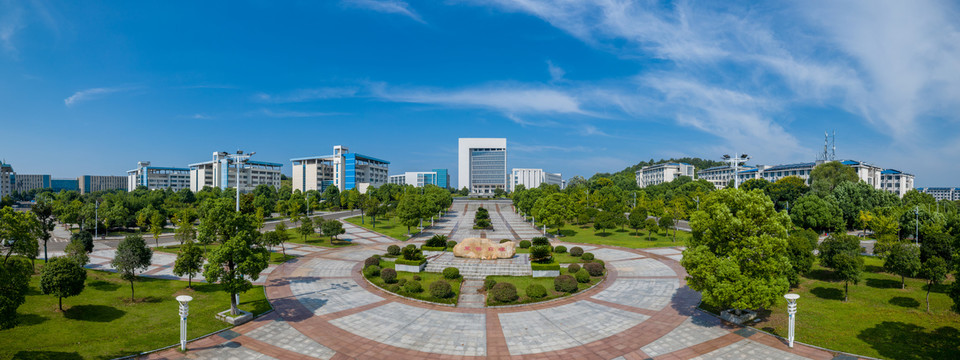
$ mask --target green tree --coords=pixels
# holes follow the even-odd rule
[[[346,232],[342,225],[339,221],[333,220],[328,221],[324,221],[321,227],[323,235],[330,237],[331,243],[335,240],[337,236]]]
[[[236,294],[249,290],[252,286],[249,279],[257,280],[261,272],[267,268],[270,256],[268,251],[259,240],[259,233],[255,229],[252,219],[246,215],[234,213],[228,220],[225,233],[228,237],[222,241],[221,245],[209,253],[204,270],[204,275],[208,283],[220,283],[224,289],[230,294],[231,308],[231,315],[238,315]]]
[[[174,266],[173,273],[178,277],[188,276],[188,288],[192,288],[192,278],[201,272],[204,260],[203,251],[194,241],[186,241],[180,248],[178,252],[178,256]]]
[[[594,221],[594,230],[600,230],[602,234],[606,235],[605,230],[608,229],[612,229],[616,228],[617,224],[617,217],[616,213],[608,211],[600,211],[597,215]]]
[[[335,186],[327,186],[324,190],[322,195],[324,202],[330,206],[335,210],[339,210],[340,202],[340,193],[339,189]]]
[[[932,257],[923,262],[920,273],[923,278],[927,280],[926,307],[928,313],[930,309],[929,295],[931,290],[934,285],[938,285],[946,279],[946,276],[949,271],[949,267],[946,261],[939,257]]]
[[[814,262],[813,246],[809,240],[802,234],[797,232],[790,235],[787,240],[788,244],[787,249],[792,271],[788,275],[788,279],[791,287],[795,287],[799,285],[800,277],[810,271]],[[817,243],[815,238],[813,243]],[[816,234],[813,235],[816,239]]]
[[[837,233],[832,234],[820,244],[819,249],[820,263],[825,267],[832,269],[836,278],[844,283],[844,302],[848,301],[848,286],[850,282],[858,284],[860,280],[864,266],[864,260],[860,257],[861,249],[858,237]]]
[[[89,257],[85,245],[81,239],[77,238],[72,238],[65,248],[66,258],[67,258],[81,265],[81,266],[85,266],[89,261]]]
[[[644,222],[644,226],[648,233],[648,241],[652,241],[652,237],[653,233],[655,233],[659,231],[659,226],[657,220],[654,218],[647,218]]]
[[[63,312],[62,303],[62,298],[79,295],[84,290],[87,273],[83,266],[67,258],[54,258],[48,262],[42,269],[40,277],[40,289],[43,294],[58,296],[58,306],[60,311]]]
[[[839,231],[843,229],[843,220],[841,211],[836,199],[830,194],[824,198],[811,194],[808,194],[797,200],[795,204],[791,207],[790,216],[794,224],[802,228],[808,228],[816,230],[821,233],[827,231]]]
[[[741,310],[772,306],[789,288],[788,274],[790,267],[787,251],[786,230],[790,222],[786,214],[776,211],[772,201],[760,190],[746,192],[733,188],[716,191],[708,195],[701,204],[701,211],[695,212],[691,217],[690,225],[693,231],[693,236],[683,254],[681,265],[688,271],[687,283],[693,289],[702,293],[704,302],[719,308]]]
[[[76,241],[82,244],[84,249],[88,253],[92,252],[94,249],[93,235],[89,232],[84,230],[81,230],[71,235],[70,241],[72,242]]]
[[[274,241],[268,245],[272,246],[278,246],[285,247],[285,243],[289,238],[289,237],[285,223],[281,221],[275,225],[274,233],[276,234],[276,238],[272,240]]]
[[[305,218],[303,220],[298,228],[298,232],[301,236],[303,241],[306,241],[307,237],[315,233],[314,222],[309,218]],[[283,252],[284,256],[286,256],[284,247]]]
[[[175,231],[175,238],[179,241],[181,245],[195,240],[197,236],[197,232],[192,222],[189,218],[183,217],[177,217],[177,227]]]
[[[159,237],[162,233],[167,221],[166,217],[159,212],[155,212],[151,215],[150,226],[150,231],[152,235],[155,240],[155,244],[158,248],[160,243],[158,241]]]
[[[854,169],[837,161],[830,161],[817,166],[810,173],[812,191],[820,195],[830,194],[836,186],[845,181],[857,183],[859,179]]]
[[[670,227],[674,226],[674,222],[672,216],[668,214],[665,214],[659,218],[658,223],[658,227],[659,227],[665,230],[665,232],[669,232]]]
[[[142,236],[138,235],[130,235],[125,237],[118,245],[115,253],[115,257],[111,264],[121,276],[125,280],[129,281],[131,286],[131,300],[134,300],[134,282],[137,273],[147,269],[150,264],[152,258],[153,252],[146,244]]]
[[[8,246],[7,252],[3,259],[5,263],[13,253],[25,257],[33,262],[39,254],[39,245],[38,241],[40,229],[40,225],[35,216],[30,213],[25,213],[13,211],[10,207],[0,208],[0,239],[5,240]]]
[[[909,244],[899,242],[888,248],[884,261],[883,267],[886,272],[892,273],[901,276],[901,288],[905,290],[905,277],[913,277],[917,275],[921,267],[920,254],[916,246]]]
[[[0,329],[8,329],[18,325],[16,309],[25,302],[25,296],[29,288],[30,277],[33,272],[32,266],[26,261],[18,257],[18,258],[7,259],[0,264]]]
[[[257,230],[262,230],[265,225],[265,221],[264,208],[262,207],[257,207],[254,214],[254,223]]]
[[[778,210],[786,208],[788,204],[792,205],[798,199],[809,191],[809,189],[804,180],[796,176],[788,176],[780,179],[764,188],[765,193],[770,197]]]
[[[44,260],[48,262],[48,257],[47,252],[48,242],[51,238],[51,232],[54,230],[56,222],[53,213],[53,207],[50,201],[40,199],[31,207],[31,211],[37,219],[40,231],[38,232],[39,238],[43,245],[44,251]]]
[[[420,195],[415,191],[409,191],[404,194],[397,207],[396,212],[399,222],[403,225],[407,227],[407,233],[411,235],[411,227],[419,225],[420,217]]]
[[[636,231],[636,235],[639,236],[639,230],[645,228],[645,222],[647,218],[647,214],[646,210],[639,207],[630,210],[629,221],[630,227]]]
[[[536,207],[538,211],[535,216],[543,223],[549,227],[553,227],[557,229],[557,234],[560,235],[560,228],[565,224],[567,219],[571,218],[573,215],[570,209],[572,207],[571,202],[566,194],[557,192],[549,195],[538,200]]]

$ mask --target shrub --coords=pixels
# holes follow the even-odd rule
[[[429,290],[432,296],[439,298],[445,298],[449,297],[454,294],[451,285],[446,281],[442,280],[438,280],[433,282],[429,286]]]
[[[402,286],[406,284],[408,281],[408,280],[404,278],[399,278],[401,279],[397,279],[397,284],[398,286]]]
[[[570,293],[576,292],[578,288],[577,280],[573,276],[569,275],[560,275],[554,279],[554,286],[556,291],[560,291]]]
[[[526,249],[531,247],[531,242],[527,240],[523,240],[519,242],[519,247],[523,249]]]
[[[384,287],[385,290],[396,293],[397,292],[399,291],[401,287],[397,284],[389,284]]]
[[[459,270],[458,268],[452,267],[448,267],[444,269],[443,269],[442,273],[445,279],[456,279],[460,277]]]
[[[379,266],[377,265],[369,265],[364,268],[363,271],[364,276],[368,277],[372,277],[379,276],[381,270]]]
[[[380,259],[372,256],[364,260],[364,268],[368,267],[372,265],[379,265],[380,261]]]
[[[501,239],[500,241],[501,245],[502,243],[506,243],[511,241],[513,240],[507,239]]]
[[[400,255],[401,249],[398,245],[389,245],[387,249],[387,254],[395,256]]]
[[[441,248],[446,246],[447,236],[438,234],[432,237],[426,241],[424,246],[430,247],[434,248],[441,247]]]
[[[549,240],[545,237],[533,237],[531,240],[533,246],[545,246],[543,245],[549,246],[550,244]]]
[[[584,265],[583,268],[585,270],[589,273],[590,276],[602,276],[603,272],[603,267],[604,266],[599,263],[592,262]]]
[[[581,269],[581,266],[577,264],[570,264],[567,269],[569,273],[573,274],[577,272]]]
[[[391,268],[385,268],[380,271],[380,276],[382,280],[386,283],[390,284],[396,282],[397,278],[397,273],[395,269]]]
[[[448,241],[447,240],[446,247],[448,248],[452,248],[456,246],[457,244],[457,242],[452,240]]]
[[[569,252],[571,256],[578,257],[582,256],[584,252],[582,248],[577,246],[578,247],[573,247],[569,249]]]
[[[590,275],[585,269],[581,269],[575,273],[574,276],[579,283],[589,283],[590,281]]]
[[[518,296],[516,287],[511,283],[497,283],[491,290],[493,296],[496,301],[503,302],[511,302],[517,300]]]
[[[491,223],[489,219],[478,219],[475,224],[475,228],[487,228],[491,227]]]
[[[547,295],[546,288],[539,284],[530,284],[526,289],[526,295],[531,298],[535,299],[539,299],[544,297]]]
[[[415,276],[412,276],[413,281],[420,281],[421,279],[422,278],[418,275],[413,275]]]
[[[432,247],[424,245],[419,248],[423,251],[434,251],[441,252],[445,250],[445,247]]]
[[[538,271],[555,271],[553,270],[559,271],[560,267],[559,263],[554,260],[548,261],[541,263],[535,262],[531,262],[530,267],[531,265],[531,270]]]
[[[595,259],[594,254],[588,252],[583,254],[582,255],[582,259],[585,261],[591,261]]]
[[[566,253],[567,252],[567,248],[565,246],[561,245],[554,247],[554,252],[560,254]]]
[[[418,249],[412,244],[405,247],[402,251],[403,259],[408,260],[419,260],[423,259],[422,251]]]
[[[408,293],[417,293],[422,292],[422,287],[419,281],[407,281],[403,286],[404,291]]]
[[[540,245],[531,247],[530,254],[530,260],[533,262],[538,262],[542,263],[545,262],[549,262],[551,258],[551,254],[550,250],[549,245]]]
[[[484,281],[484,289],[487,290],[491,290],[496,284],[497,283],[496,280],[490,278],[486,278]]]

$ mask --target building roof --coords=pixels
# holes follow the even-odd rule
[[[316,156],[311,156],[295,158],[290,159],[291,162],[296,161],[310,160],[317,159],[331,159],[335,157],[335,155],[318,155]]]
[[[928,187],[926,188],[916,188],[916,190],[921,192],[928,191],[960,191],[960,187],[955,188],[945,187]]]
[[[700,170],[699,172],[711,171],[715,170],[728,169],[732,169],[732,167],[728,165],[724,165],[722,166],[718,166]],[[755,166],[747,165],[743,165],[739,167],[744,169],[751,168],[755,168]]]
[[[364,155],[357,153],[352,153],[355,157],[386,164],[390,164],[390,162],[388,161],[373,157]]]
[[[788,164],[778,165],[768,168],[764,170],[765,172],[770,171],[788,170],[792,169],[807,168],[812,168],[817,164],[813,162],[808,162],[806,163],[802,163]]]
[[[247,160],[246,163],[249,164],[257,165],[272,166],[281,167],[284,165],[277,163],[268,162],[252,160]],[[215,162],[212,160],[209,161],[191,164],[187,166],[192,167],[203,165],[213,164]]]
[[[751,169],[738,172],[741,173],[745,173],[756,172],[760,169],[754,168]]]
[[[848,160],[841,161],[841,164],[846,165],[859,165],[860,163],[859,161],[849,160]]]
[[[895,174],[899,175],[900,174],[904,175],[913,176],[913,174],[905,173],[901,171],[894,169],[885,169],[881,171],[881,174]]]
[[[142,168],[145,169],[153,169],[160,170],[181,171],[188,171],[191,169],[187,168],[163,167],[155,166],[146,166]],[[140,169],[135,169],[131,170],[128,170],[127,173],[135,172],[139,170]]]

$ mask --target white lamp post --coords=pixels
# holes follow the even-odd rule
[[[190,296],[186,295],[182,295],[175,297],[179,304],[180,328],[180,337],[181,351],[186,351],[187,333],[187,319],[189,312],[189,307],[188,303],[194,299]]]
[[[228,154],[225,152],[222,153],[228,158],[233,160],[235,162],[237,170],[236,171],[236,212],[239,212],[240,181],[241,173],[243,168],[243,164],[247,162],[256,152],[251,152],[245,155],[242,150],[238,150],[235,154]]]
[[[725,154],[722,161],[729,163],[734,170],[733,175],[734,182],[735,188],[738,188],[739,182],[739,175],[738,175],[740,164],[741,162],[745,162],[750,159],[750,156],[746,154],[736,154],[732,158],[729,154]]]
[[[796,301],[799,297],[799,294],[787,294],[783,296],[788,300],[788,305],[787,309],[789,318],[788,333],[788,337],[789,347],[792,348],[794,347],[795,330],[795,321],[797,309]]]

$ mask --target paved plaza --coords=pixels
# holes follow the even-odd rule
[[[377,234],[348,226],[348,232],[359,245],[313,252],[281,265],[267,275],[266,293],[275,310],[250,322],[190,343],[186,354],[171,349],[146,356],[152,359],[477,359],[483,358],[506,359],[832,359],[836,354],[801,345],[791,349],[776,337],[727,323],[696,309],[701,297],[685,285],[683,268],[678,263],[681,248],[637,250],[593,245],[581,246],[607,262],[608,277],[595,287],[564,298],[541,303],[506,307],[483,307],[482,298],[460,297],[469,303],[456,307],[422,302],[397,296],[369,284],[360,273],[363,259],[375,253],[383,253],[389,244],[406,244]],[[454,240],[481,235],[493,239],[528,239],[541,233],[517,216],[507,202],[456,201],[451,211],[428,232],[449,234]],[[490,210],[494,231],[472,230],[472,212],[481,205]],[[466,264],[462,272],[477,264],[430,254],[437,262]],[[475,292],[483,284],[476,280],[465,281],[462,290]],[[493,268],[511,269],[515,264],[507,259]]]

